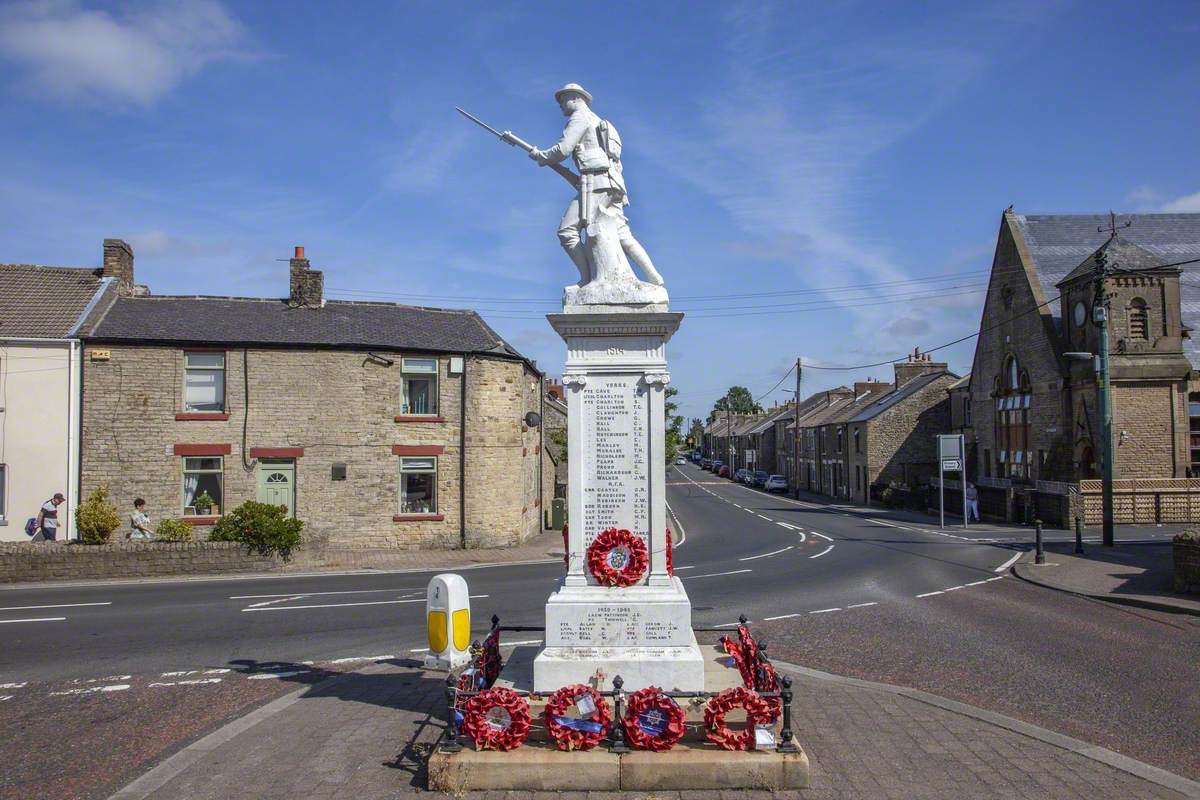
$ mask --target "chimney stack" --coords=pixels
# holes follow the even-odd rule
[[[899,389],[908,382],[917,377],[929,374],[938,374],[947,371],[948,364],[944,362],[933,362],[928,354],[921,354],[918,347],[908,357],[907,361],[894,363],[895,377],[895,389]]]
[[[290,291],[289,300],[292,307],[319,308],[323,306],[323,272],[310,269],[310,262],[305,256],[305,248],[297,245],[294,250],[294,255],[290,260]]]
[[[126,296],[133,294],[134,278],[134,257],[132,249],[128,243],[120,239],[103,239],[103,267],[102,276],[106,278],[113,278],[117,279],[119,295]]]

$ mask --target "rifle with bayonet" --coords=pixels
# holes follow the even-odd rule
[[[497,137],[502,141],[528,152],[534,151],[534,147],[509,131],[500,132],[485,123],[462,108],[456,107],[457,111]],[[578,189],[580,182],[579,176],[560,164],[546,164],[552,169],[570,183],[574,188]]]

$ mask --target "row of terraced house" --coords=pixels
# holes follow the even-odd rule
[[[1077,517],[1092,525],[1100,521],[1101,458],[1100,383],[1092,360],[1075,354],[1097,354],[1100,346],[1093,302],[1101,285],[1108,328],[1115,510],[1118,523],[1200,521],[1200,341],[1200,214],[1086,215],[1025,215],[1008,208],[1002,216],[969,375],[959,376],[918,349],[895,365],[890,382],[867,381],[826,390],[755,415],[716,416],[704,430],[703,449],[740,467],[751,466],[787,476],[791,488],[855,502],[879,502],[889,491],[916,498],[932,497],[938,480],[935,435],[963,433],[967,444],[967,479],[977,486],[984,517],[1014,521],[1040,520],[1066,528]],[[1107,265],[1098,277],[1097,259]]]
[[[247,500],[271,501],[304,521],[307,542],[350,548],[455,548],[517,545],[541,531],[561,472],[545,428],[566,425],[560,387],[546,385],[543,373],[472,311],[325,299],[323,278],[298,247],[289,263],[287,296],[269,299],[204,296],[157,296],[135,282],[133,249],[123,240],[107,239],[98,269],[0,263],[0,540],[25,541],[24,522],[57,492],[67,500],[59,514],[61,537],[72,538],[78,502],[102,485],[127,515],[135,498],[143,498],[152,522],[178,517],[205,533],[227,511]]]

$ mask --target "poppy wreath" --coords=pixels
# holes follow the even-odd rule
[[[669,527],[666,531],[666,566],[668,575],[673,576],[674,574],[673,561],[673,548],[672,535]]]
[[[564,550],[564,567],[569,569],[569,561],[570,553],[568,533],[568,523],[563,523],[562,534]]]
[[[756,740],[755,729],[757,725],[772,724],[771,710],[767,703],[754,690],[743,687],[734,687],[723,691],[708,700],[704,712],[704,721],[707,738],[722,749],[748,751]],[[725,724],[725,715],[737,706],[746,710],[746,728],[741,731],[734,731]]]
[[[462,731],[473,740],[477,749],[482,750],[492,749],[505,751],[517,748],[528,738],[531,728],[531,720],[527,701],[511,690],[503,687],[495,687],[481,692],[470,699],[466,705]],[[502,722],[496,723],[497,718]]]
[[[500,652],[500,630],[492,630],[483,643],[479,666],[482,674],[484,688],[492,688],[502,669],[502,658]]]
[[[627,530],[613,528],[601,532],[589,546],[587,552],[587,562],[590,571],[601,585],[613,587],[627,587],[633,585],[644,576],[648,565],[648,550],[644,541]],[[629,551],[628,560],[619,570],[610,565],[608,558],[610,552],[619,547],[623,547]]]
[[[763,661],[759,667],[755,688],[757,692],[779,692],[780,688],[777,672],[770,662]],[[770,709],[772,715],[771,719],[772,723],[778,720],[782,713],[782,697],[763,697],[762,699]]]
[[[609,705],[595,689],[582,684],[575,684],[557,690],[547,701],[545,708],[545,720],[549,734],[559,749],[564,751],[587,750],[596,746],[602,739],[612,721],[612,715]],[[572,718],[566,716],[566,711],[583,696],[589,696],[596,710],[589,718]]]
[[[682,737],[685,731],[685,713],[679,705],[657,687],[647,687],[631,694],[628,699],[626,714],[622,722],[627,743],[634,748],[660,752],[671,749]]]
[[[755,663],[748,660],[746,648],[734,641],[728,636],[721,637],[721,643],[725,651],[732,659],[741,676],[744,687],[752,689],[756,686],[755,675]],[[754,656],[757,659],[757,651],[755,647]]]

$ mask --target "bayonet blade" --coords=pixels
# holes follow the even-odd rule
[[[499,138],[503,140],[505,138],[502,133],[488,125],[478,118],[463,109],[459,107],[454,107],[458,112]]]

